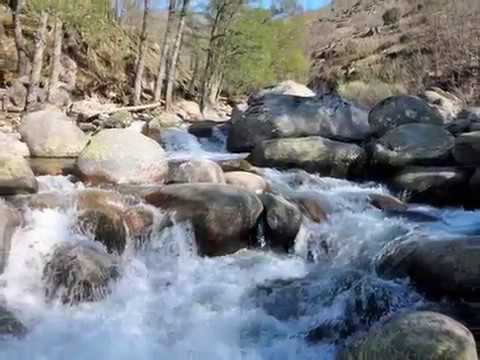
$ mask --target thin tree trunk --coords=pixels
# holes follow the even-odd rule
[[[13,20],[15,40],[17,55],[17,69],[19,78],[28,74],[29,61],[26,49],[26,45],[22,27],[21,18],[21,14],[23,6],[23,0],[16,0],[15,7],[12,9],[13,13]]]
[[[163,83],[165,78],[166,67],[167,63],[167,56],[170,52],[171,43],[171,39],[174,22],[176,11],[176,0],[169,0],[169,7],[168,14],[167,25],[162,46],[162,51],[161,51],[159,67],[154,92],[154,101],[156,102],[160,101],[162,94],[163,87]]]
[[[165,100],[165,104],[167,111],[171,108],[176,72],[176,68],[178,63],[178,59],[181,47],[185,25],[186,16],[190,0],[183,0],[182,9],[179,17],[179,21],[175,40],[173,46],[172,54],[167,73],[167,83]]]
[[[142,84],[143,80],[143,76],[145,65],[145,59],[147,44],[147,33],[148,19],[150,11],[150,0],[144,0],[144,11],[140,41],[138,58],[136,70],[136,74],[134,88],[134,96],[133,101],[134,105],[139,105],[141,102]]]
[[[199,57],[197,53],[196,52],[193,56],[193,60],[192,73],[188,90],[189,94],[194,94],[196,85],[199,68]]]
[[[55,23],[54,46],[51,68],[51,72],[49,81],[48,94],[48,101],[52,102],[54,94],[58,84],[58,80],[60,75],[61,69],[62,42],[63,38],[63,24],[60,18],[57,16]]]
[[[26,110],[29,111],[36,102],[38,94],[38,86],[40,82],[41,78],[41,74],[43,63],[43,56],[46,45],[46,38],[48,19],[48,13],[44,12],[41,15],[41,19],[39,28],[35,36],[35,50],[33,59],[32,63],[32,67],[29,86],[27,95]]]

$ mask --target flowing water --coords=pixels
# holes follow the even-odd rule
[[[0,279],[3,301],[30,330],[23,339],[3,339],[0,348],[0,360],[67,360],[177,359],[241,360],[333,359],[336,349],[346,337],[366,329],[381,318],[402,309],[420,306],[426,302],[404,281],[387,281],[379,279],[374,273],[374,261],[387,243],[400,240],[417,233],[442,233],[471,234],[479,231],[478,213],[457,209],[441,210],[423,206],[412,207],[413,213],[430,215],[401,217],[387,214],[368,205],[368,193],[389,193],[385,188],[376,184],[362,184],[305,174],[300,171],[281,172],[267,169],[265,173],[275,191],[287,194],[301,193],[320,197],[329,210],[329,220],[322,224],[304,222],[296,240],[295,251],[288,255],[278,255],[266,250],[244,250],[232,255],[215,258],[197,257],[191,230],[187,224],[178,224],[169,230],[152,234],[149,248],[122,259],[122,277],[112,284],[111,294],[102,301],[71,306],[45,302],[42,269],[57,245],[67,242],[92,241],[74,227],[75,210],[26,210],[26,224],[15,234],[9,265]],[[40,177],[40,191],[72,192],[85,187],[64,177]],[[202,144],[193,142],[196,151],[216,156],[208,142]],[[179,150],[182,155],[193,153],[187,145]],[[176,150],[168,149],[172,157]]]

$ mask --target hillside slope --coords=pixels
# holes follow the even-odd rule
[[[366,106],[370,106],[383,97],[399,93],[422,93],[426,88],[435,86],[455,93],[469,103],[480,103],[480,2],[476,0],[458,0],[454,1],[438,0],[341,0],[311,16],[309,52],[312,60],[311,86],[317,89],[330,89],[334,87],[343,95]]]

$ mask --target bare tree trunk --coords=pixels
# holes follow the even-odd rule
[[[167,83],[165,100],[165,104],[167,111],[171,108],[173,92],[175,82],[176,70],[177,64],[182,42],[185,25],[186,16],[190,0],[183,0],[182,9],[179,17],[179,21],[175,40],[173,46],[172,54],[167,73]]]
[[[38,30],[35,36],[35,50],[33,59],[32,63],[32,67],[29,86],[27,95],[26,110],[30,110],[37,100],[38,94],[38,86],[40,82],[41,78],[41,73],[43,65],[43,56],[46,45],[46,38],[48,19],[48,13],[42,11],[40,25]]]
[[[197,80],[199,69],[199,57],[197,53],[194,53],[193,57],[192,72],[192,73],[188,90],[189,94],[193,94],[195,92],[195,88]]]
[[[12,3],[15,5],[13,9],[13,20],[15,40],[17,55],[17,68],[18,76],[21,77],[27,75],[28,71],[29,63],[26,47],[25,39],[23,35],[23,32],[21,20],[21,14],[23,6],[23,0],[15,0],[17,1]]]
[[[169,7],[168,14],[167,25],[164,37],[160,59],[159,68],[156,81],[154,93],[154,101],[156,102],[160,101],[162,94],[163,84],[165,77],[166,68],[167,62],[167,56],[170,52],[171,43],[171,39],[175,17],[176,11],[176,0],[169,0]]]
[[[52,102],[54,93],[57,87],[59,76],[60,76],[61,68],[62,43],[63,37],[63,24],[58,15],[55,21],[54,47],[51,68],[51,72],[49,82],[48,93],[47,97],[48,101]]]
[[[148,19],[150,11],[150,0],[144,0],[144,11],[140,41],[139,48],[138,59],[136,69],[136,74],[134,88],[134,94],[133,101],[134,105],[139,105],[141,102],[141,96],[142,88],[143,76],[145,65],[145,59],[147,44],[147,33]]]

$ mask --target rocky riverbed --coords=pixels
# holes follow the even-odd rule
[[[171,359],[477,359],[475,338],[480,321],[476,312],[479,294],[480,224],[476,195],[477,137],[475,128],[480,122],[475,109],[464,109],[447,122],[432,106],[416,97],[387,98],[368,113],[333,95],[316,96],[306,89],[293,95],[271,88],[250,99],[247,109],[235,109],[231,121],[223,123],[199,121],[171,128],[152,121],[131,127],[127,124],[90,133],[80,130],[75,120],[59,111],[50,109],[24,115],[18,134],[0,134],[0,337],[0,358],[11,359]]]

